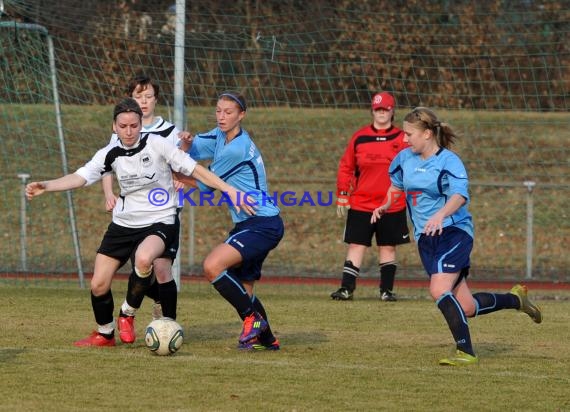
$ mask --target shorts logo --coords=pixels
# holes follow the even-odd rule
[[[242,248],[244,248],[244,244],[243,244],[237,240],[235,239],[233,239],[232,242],[236,244]]]
[[[455,268],[456,266],[457,265],[446,263],[445,264],[444,262],[443,267],[448,268]]]

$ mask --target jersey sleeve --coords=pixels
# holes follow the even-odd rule
[[[198,160],[203,160],[212,159],[214,156],[217,138],[217,134],[214,129],[209,132],[195,135],[193,140],[192,145],[188,153],[189,153],[192,158]]]
[[[179,135],[180,131],[175,125],[174,127],[170,133],[166,138],[167,140],[173,144],[173,145],[178,146],[180,142],[178,135]]]
[[[350,192],[352,188],[352,184],[354,180],[354,177],[356,165],[356,158],[354,148],[354,134],[340,159],[337,175],[337,188],[338,192],[344,191],[345,192]]]
[[[98,150],[90,161],[80,168],[75,172],[86,180],[86,186],[94,183],[100,180],[105,172],[105,158],[108,151],[111,145],[110,145],[105,148]]]
[[[389,168],[389,172],[391,183],[393,186],[399,189],[404,189],[403,182],[403,173],[402,164],[403,160],[406,155],[407,151],[403,150],[404,151],[400,151],[392,161]]]
[[[446,173],[449,185],[449,195],[458,194],[464,197],[468,203],[469,200],[468,179],[467,171],[463,163],[457,155],[453,154],[449,158],[448,163],[446,166]]]
[[[156,137],[148,141],[152,144],[154,149],[163,156],[166,161],[175,172],[179,172],[185,175],[190,176],[194,170],[197,162],[168,140],[160,137]]]

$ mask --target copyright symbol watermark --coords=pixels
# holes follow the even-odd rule
[[[168,203],[170,197],[168,191],[162,188],[155,188],[151,190],[150,190],[148,194],[148,199],[150,204],[154,206],[162,206]]]

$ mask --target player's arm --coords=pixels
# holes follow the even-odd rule
[[[337,207],[337,217],[343,217],[346,213],[346,212],[350,207],[350,198],[351,184],[354,178],[355,164],[355,154],[353,149],[354,145],[353,142],[354,136],[353,136],[346,148],[344,153],[339,162],[337,174],[337,194],[336,192],[337,199],[336,203]]]
[[[185,152],[189,151],[192,145],[193,139],[193,137],[191,133],[187,131],[182,131],[178,133],[179,144],[179,148]]]
[[[244,199],[240,197],[240,193],[232,186],[228,184],[216,175],[204,167],[200,165],[192,158],[164,139],[151,141],[156,149],[160,151],[172,169],[174,171],[184,175],[192,177],[211,188],[219,190],[227,194],[238,212],[242,210],[250,215],[254,214],[255,210],[248,198]]]
[[[105,199],[105,207],[107,212],[112,211],[116,204],[117,198],[113,192],[113,178],[111,172],[102,177],[102,187]]]
[[[70,190],[84,186],[87,182],[85,178],[76,173],[72,173],[56,179],[39,182],[32,182],[27,185],[25,190],[27,199],[29,200],[46,192],[53,192]]]
[[[213,173],[199,164],[196,164],[191,176],[195,178],[207,186],[219,190],[228,195],[237,211],[243,210],[245,212],[249,215],[255,215],[255,209],[252,202],[246,197],[245,193],[241,194],[232,186],[228,184]]]
[[[373,210],[371,219],[371,223],[375,223],[382,216],[398,198],[404,195],[403,190],[392,184],[388,190],[385,199],[385,203]]]
[[[452,215],[466,203],[466,199],[463,195],[455,193],[447,201],[444,206],[440,209],[433,215],[429,218],[424,227],[423,233],[432,236],[436,234],[441,234],[443,230],[443,222],[445,218]]]

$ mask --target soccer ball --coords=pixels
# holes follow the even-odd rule
[[[174,320],[170,318],[164,317],[152,321],[147,327],[145,333],[145,342],[147,347],[154,353],[161,356],[170,355],[179,350],[183,342],[184,335],[182,327]]]

